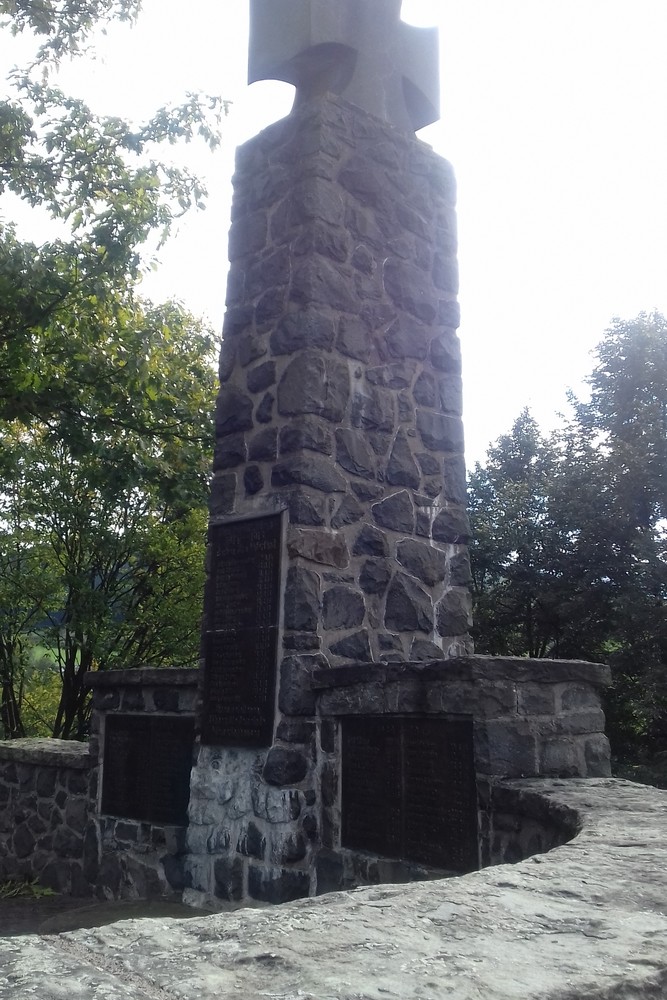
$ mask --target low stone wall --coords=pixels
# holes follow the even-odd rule
[[[38,880],[43,885],[65,894],[87,895],[91,892],[83,871],[84,841],[89,812],[90,758],[87,745],[61,740],[19,739],[0,743],[0,879]]]
[[[482,780],[477,783],[480,809],[480,832],[481,868],[501,864],[512,864],[530,857],[546,853],[573,840],[582,829],[582,821],[580,812],[555,798],[543,795],[540,788],[535,789],[521,784],[511,784],[493,779],[489,781]]]
[[[499,865],[458,878],[397,886],[385,885],[292,902],[277,908],[247,909],[184,921],[132,920],[93,930],[84,929],[55,936],[0,940],[0,984],[7,982],[12,997],[118,1000],[177,996],[183,1000],[223,1000],[264,995],[345,1000],[355,997],[374,998],[484,1000],[635,1000],[667,996],[667,837],[667,791],[608,779],[534,780],[510,781],[516,804],[539,797],[548,811],[576,813],[581,829],[573,841],[514,865]]]

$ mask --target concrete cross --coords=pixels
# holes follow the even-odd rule
[[[402,0],[250,0],[249,83],[267,79],[281,80],[297,86],[297,103],[330,91],[406,131],[415,131],[439,119],[438,29],[408,26],[400,20]]]

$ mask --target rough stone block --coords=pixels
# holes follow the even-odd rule
[[[454,334],[443,333],[440,337],[434,338],[431,342],[429,354],[432,365],[437,370],[445,373],[460,374],[461,370],[461,351],[458,337]]]
[[[266,847],[266,839],[255,823],[250,822],[247,826],[239,839],[236,849],[239,854],[261,860],[264,858]]]
[[[82,795],[87,795],[89,790],[89,776],[87,771],[72,771],[67,778],[67,789],[71,796]],[[40,771],[37,776],[44,772]]]
[[[316,863],[316,892],[318,896],[326,893],[340,891],[344,885],[344,865],[342,857],[332,851],[320,851]]]
[[[276,378],[276,365],[275,361],[265,361],[262,365],[257,365],[249,371],[246,377],[246,384],[248,387],[248,392],[263,392],[275,384]]]
[[[585,747],[584,751],[586,766],[586,777],[611,777],[610,748],[608,738],[602,733],[598,733],[585,740]]]
[[[303,350],[291,360],[281,378],[278,387],[278,409],[280,414],[290,416],[314,414],[336,423],[341,421],[345,413],[350,391],[349,371],[346,365],[313,350]]]
[[[315,697],[310,688],[310,678],[312,671],[328,665],[328,661],[323,654],[300,654],[285,657],[282,662],[280,672],[279,705],[280,710],[288,715],[313,715],[315,711]]]
[[[405,534],[411,534],[414,530],[414,509],[409,493],[404,490],[385,498],[386,499],[372,505],[371,510],[376,523],[385,528]],[[379,553],[366,553],[370,555]]]
[[[385,476],[387,482],[395,486],[404,486],[414,489],[418,489],[421,481],[420,471],[414,457],[405,431],[400,427],[394,441],[386,469]]]
[[[384,345],[388,358],[403,361],[411,359],[424,362],[428,354],[431,331],[406,315],[402,315],[391,324],[384,337]]]
[[[192,878],[190,873],[186,868],[186,860],[184,856],[175,856],[171,854],[166,854],[160,860],[166,880],[171,889],[177,892],[181,892],[188,888],[192,888]]]
[[[22,822],[16,829],[14,833],[12,845],[14,855],[19,859],[26,858],[30,856],[35,849],[36,839],[27,822]]]
[[[263,397],[256,409],[255,414],[256,420],[260,423],[269,423],[273,418],[273,407],[275,400],[273,393],[267,392]]]
[[[475,739],[475,756],[477,769],[480,773],[508,777],[531,777],[539,774],[536,737],[527,725],[515,724],[492,720],[477,728]]]
[[[548,741],[540,747],[539,764],[539,775],[546,777],[558,777],[563,778],[584,777],[577,741],[570,738],[558,738]]]
[[[556,711],[555,685],[522,683],[517,686],[517,706],[519,714],[529,716],[554,715]]]
[[[340,568],[346,568],[349,564],[349,555],[343,535],[336,532],[321,531],[290,526],[287,543],[288,554],[293,558],[301,557],[318,564]]]
[[[330,315],[326,312],[315,309],[310,304],[308,308],[288,313],[280,322],[270,338],[271,351],[274,355],[291,354],[307,348],[314,349],[330,350],[333,344],[335,333],[334,323]]]
[[[364,593],[369,594],[383,594],[387,588],[391,577],[391,570],[385,561],[369,559],[365,561],[362,567],[359,578],[359,584]]]
[[[340,466],[352,474],[361,478],[371,479],[375,478],[375,460],[372,452],[368,447],[364,436],[357,431],[339,428],[336,432],[336,451],[337,461]]]
[[[313,740],[315,733],[315,724],[310,722],[282,720],[278,725],[276,732],[276,739],[289,743],[295,743],[305,745],[309,745]]]
[[[323,624],[325,629],[353,628],[362,624],[365,616],[365,603],[362,595],[357,591],[345,586],[335,586],[325,591],[323,598]]]
[[[292,566],[288,571],[284,602],[284,609],[285,629],[302,632],[315,632],[318,626],[320,610],[319,581],[318,574],[300,567]]]
[[[372,525],[364,524],[357,535],[353,548],[353,555],[358,556],[375,556],[383,558],[389,556],[389,546],[385,533],[374,527]]]
[[[253,786],[252,793],[253,811],[258,818],[267,820],[270,824],[286,824],[298,819],[301,813],[301,806],[299,792],[294,790],[283,790],[276,787],[262,784]]]
[[[350,313],[359,313],[360,302],[356,294],[354,282],[351,274],[337,263],[320,256],[312,256],[295,262],[290,290],[291,301],[305,305],[312,303],[329,306]]]
[[[35,788],[37,795],[43,798],[54,796],[56,785],[57,772],[55,768],[44,768],[39,769],[36,777]],[[0,789],[0,804],[2,804],[2,789]]]
[[[594,710],[600,708],[601,701],[599,691],[588,685],[567,684],[569,685],[559,686],[559,696],[558,701],[560,711],[569,712],[583,710]]]
[[[396,574],[390,585],[387,595],[384,620],[384,625],[389,631],[404,632],[412,632],[419,631],[429,633],[433,631],[433,607],[429,595],[410,578],[402,574]]]
[[[471,600],[469,592],[462,588],[456,588],[448,591],[437,605],[436,614],[437,632],[442,636],[456,636],[466,634],[472,623],[471,612]]]
[[[257,433],[249,440],[247,454],[249,462],[271,462],[275,461],[277,454],[278,440],[277,429],[269,427],[262,430]]]
[[[292,832],[287,834],[275,832],[272,838],[271,857],[272,862],[277,865],[292,864],[301,861],[305,858],[307,851],[307,844],[303,835],[299,832]]]
[[[456,505],[465,506],[467,501],[467,489],[465,461],[462,455],[445,456],[443,464],[443,479],[444,483],[443,496],[445,500]]]
[[[445,553],[436,547],[414,540],[405,540],[398,543],[397,550],[397,559],[408,573],[429,586],[433,586],[443,581],[446,573],[447,561]]]
[[[311,878],[307,873],[285,869],[268,869],[259,868],[251,864],[248,871],[248,892],[251,898],[261,902],[272,903],[276,904],[304,897],[309,894]]]
[[[431,451],[440,452],[463,452],[463,424],[459,417],[432,411],[418,407],[416,417],[417,427],[424,446]]]
[[[264,486],[264,479],[260,468],[256,465],[248,465],[244,471],[244,488],[247,495],[254,495],[260,491]]]
[[[74,831],[66,827],[61,827],[55,831],[54,838],[54,849],[57,855],[62,858],[81,858],[83,853],[83,837]]]
[[[268,223],[266,211],[260,210],[237,220],[232,226],[230,232],[228,254],[230,262],[251,254],[256,254],[264,248],[267,239]]]
[[[424,323],[432,323],[437,314],[437,301],[434,295],[434,290],[430,279],[422,270],[406,261],[395,257],[390,257],[385,261],[383,277],[385,289],[396,307],[405,311]]]
[[[283,634],[283,648],[285,651],[302,652],[307,652],[319,650],[321,645],[321,641],[319,636],[315,634],[303,633]]]
[[[316,455],[306,457],[298,455],[294,457],[278,463],[272,468],[271,482],[274,487],[281,487],[293,485],[304,485],[325,493],[346,492],[347,488],[347,483],[343,476],[335,469],[329,461]]]
[[[268,754],[263,769],[263,778],[269,784],[277,786],[283,786],[299,784],[306,776],[308,772],[308,760],[302,751],[292,747],[273,746]]]
[[[332,655],[338,656],[359,662],[370,662],[372,659],[372,654],[369,637],[367,630],[364,629],[352,635],[345,637],[330,644],[329,650]]]
[[[215,418],[216,426],[216,436],[220,437],[249,430],[253,428],[252,412],[253,404],[251,398],[239,389],[232,385],[223,385],[220,390],[217,401]]]
[[[234,507],[237,478],[236,474],[232,473],[214,476],[211,486],[211,494],[209,504],[209,509],[211,517],[223,516],[233,512]]]
[[[67,804],[65,811],[65,818],[68,825],[76,834],[83,834],[87,823],[88,815],[88,801],[84,798],[71,798]]]
[[[334,529],[339,529],[351,524],[358,522],[363,515],[364,509],[360,503],[353,496],[347,495],[342,501],[335,514],[331,520],[331,524]]]
[[[415,638],[412,643],[410,649],[410,661],[429,661],[438,659],[440,660],[444,659],[444,653],[443,649],[430,640]]]
[[[366,385],[354,393],[350,407],[350,418],[353,426],[367,431],[391,433],[394,429],[396,416],[395,411],[395,397],[391,391],[376,387]]]
[[[156,710],[162,712],[179,712],[179,693],[176,689],[172,689],[161,687],[157,687],[153,693],[153,701]]]

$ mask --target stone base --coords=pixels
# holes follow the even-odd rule
[[[141,920],[53,936],[0,940],[0,980],[10,982],[12,997],[52,997],[55,969],[59,992],[75,1000],[102,1000],[177,995],[184,1000],[227,1000],[266,994],[288,997],[398,997],[409,1000],[450,996],[468,1000],[482,996],[490,1000],[574,998],[578,1000],[631,1000],[667,994],[667,918],[664,905],[667,898],[667,793],[621,780],[536,780],[507,783],[515,811],[526,810],[528,800],[544,801],[544,809],[576,813],[581,833],[564,846],[513,865],[505,864],[456,879],[370,888],[289,903],[277,909],[246,910],[183,921]]]
[[[342,755],[341,729],[346,719],[364,717],[382,718],[389,725],[400,716],[448,720],[473,720],[474,766],[480,783],[497,778],[544,777],[604,777],[610,775],[609,750],[600,695],[611,678],[607,666],[583,662],[471,656],[426,662],[358,664],[314,671],[309,695],[314,709],[311,717],[280,721],[271,747],[264,751],[201,746],[192,777],[186,867],[193,898],[211,905],[232,901],[280,902],[354,884],[414,877],[407,858],[372,858],[372,851],[346,851],[343,834]],[[519,855],[555,843],[544,836],[535,817],[527,818],[525,828],[504,830],[488,823],[488,798],[479,797],[477,864],[443,866],[457,872]]]

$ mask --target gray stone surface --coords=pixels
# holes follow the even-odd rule
[[[55,936],[0,939],[0,996],[5,1000],[91,1000],[222,1000],[233,998],[279,997],[283,1000],[441,1000],[520,1000],[658,1000],[667,994],[667,793],[627,782],[606,780],[511,782],[517,795],[538,793],[555,807],[579,814],[582,830],[571,842],[516,864],[493,867],[461,878],[396,886],[384,885],[288,903],[277,908],[243,910],[191,920],[129,920],[99,929],[84,929]],[[269,895],[272,889],[258,874],[252,879],[258,892]],[[233,893],[235,872],[219,870],[220,878]]]
[[[6,879],[39,879],[42,884],[60,892],[76,895],[89,894],[91,889],[83,873],[84,839],[89,807],[89,783],[91,760],[87,745],[52,739],[0,741],[0,883]]]

